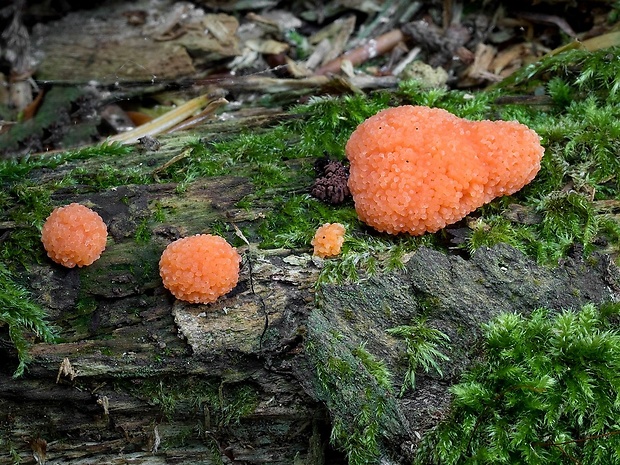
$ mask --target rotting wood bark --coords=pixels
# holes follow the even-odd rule
[[[244,177],[198,178],[179,194],[174,184],[130,185],[100,191],[83,185],[56,190],[52,197],[58,204],[78,201],[97,208],[110,228],[111,241],[101,259],[89,268],[67,270],[48,261],[31,263],[23,275],[30,289],[62,331],[60,344],[34,344],[29,372],[17,381],[11,378],[13,354],[4,346],[5,361],[0,369],[0,429],[16,455],[0,454],[0,464],[10,463],[16,457],[29,464],[34,450],[49,463],[277,463],[344,463],[344,459],[329,446],[330,421],[339,420],[355,429],[357,413],[380,400],[388,414],[377,417],[381,427],[380,448],[385,462],[410,463],[419,438],[446,415],[449,402],[448,388],[471,362],[482,355],[475,351],[481,324],[503,311],[528,312],[537,307],[576,308],[585,303],[617,299],[618,271],[607,256],[593,257],[587,262],[569,259],[555,269],[543,268],[508,246],[480,250],[469,260],[424,248],[410,255],[403,271],[344,285],[321,285],[315,295],[314,287],[319,270],[307,251],[240,249],[245,260],[239,285],[226,297],[209,306],[188,305],[174,300],[160,283],[156,267],[164,246],[176,237],[210,231],[214,223],[256,225],[270,207],[257,201],[253,208],[241,209],[235,205],[254,189]],[[401,397],[383,389],[354,353],[360,345],[390,368],[397,388],[404,375],[402,343],[384,331],[390,327],[409,324],[424,315],[430,325],[450,336],[449,362],[443,365],[444,376],[418,373],[416,388]],[[73,165],[94,171],[106,160],[92,159],[30,174],[42,184],[60,180]],[[153,170],[168,157],[165,150],[159,153],[137,153],[113,163]],[[318,380],[316,366],[325,367],[332,356],[356,374],[343,386],[335,377]],[[136,230],[146,221],[152,236],[148,242],[135,241]],[[152,221],[155,209],[165,209],[165,221]],[[250,286],[248,259],[253,261],[254,294]],[[266,309],[270,325],[263,336]],[[66,358],[71,367],[58,374]]]
[[[578,309],[587,302],[599,303],[617,300],[620,283],[618,269],[608,256],[592,257],[587,263],[579,259],[568,259],[555,268],[540,266],[509,245],[499,245],[491,249],[481,248],[469,260],[422,247],[412,254],[403,273],[374,277],[364,282],[341,286],[322,286],[318,294],[319,309],[311,313],[308,324],[308,339],[323,358],[335,357],[354,366],[355,376],[344,386],[335,379],[327,379],[327,389],[317,390],[318,397],[325,401],[332,415],[340,416],[346,424],[355,424],[357,413],[363,410],[368,399],[375,403],[381,402],[390,414],[379,416],[377,420],[383,432],[383,451],[398,463],[411,463],[420,438],[449,414],[450,393],[448,389],[471,363],[484,357],[477,346],[482,324],[503,312],[529,313],[534,309],[543,307],[555,310]],[[361,345],[377,359],[384,361],[392,372],[396,386],[400,388],[407,367],[403,342],[387,334],[386,329],[401,325],[407,325],[424,318],[428,325],[449,336],[451,344],[443,350],[450,360],[442,365],[443,376],[433,373],[417,372],[415,390],[407,390],[402,398],[380,387],[376,379],[354,353]]]
[[[133,185],[97,192],[79,186],[55,191],[54,200],[61,204],[76,201],[95,207],[106,221],[112,239],[102,257],[92,267],[69,270],[48,262],[31,265],[25,273],[32,291],[48,311],[51,319],[61,328],[61,344],[36,344],[32,349],[33,361],[26,376],[16,381],[10,377],[11,364],[5,364],[0,382],[2,430],[25,464],[32,457],[31,444],[39,438],[47,441],[47,463],[122,463],[125,459],[135,463],[293,463],[296,456],[308,463],[321,463],[328,435],[326,409],[297,383],[292,366],[303,364],[302,338],[305,321],[313,306],[312,289],[318,270],[310,264],[309,255],[295,267],[285,263],[290,251],[251,253],[240,248],[245,260],[239,285],[225,298],[207,307],[175,302],[158,280],[157,263],[164,246],[177,237],[209,231],[215,221],[244,224],[262,216],[260,208],[250,211],[237,209],[235,204],[254,189],[248,180],[234,176],[196,180],[180,195],[173,184]],[[158,208],[166,211],[166,222],[153,225],[151,241],[136,243],[135,231]],[[255,295],[249,288],[248,260],[252,260]],[[51,183],[59,173],[42,172],[35,175]],[[270,324],[260,346],[267,311]],[[1,454],[0,463],[11,463],[11,457]],[[72,369],[58,372],[67,359]],[[265,300],[265,309],[259,303],[259,296]]]

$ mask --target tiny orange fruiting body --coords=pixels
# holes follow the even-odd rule
[[[235,249],[224,238],[208,234],[199,234],[177,240],[169,244],[162,254],[159,264],[160,274],[164,285],[177,299],[195,303],[211,303],[232,290],[238,282],[241,257]]]
[[[96,212],[85,206],[77,203],[72,203],[66,206],[55,208],[43,224],[41,239],[48,255],[53,261],[69,268],[86,266],[91,264],[98,259],[106,247],[107,235],[107,228],[102,218]]]
[[[344,242],[345,228],[341,223],[326,223],[318,228],[311,243],[314,247],[314,255],[324,258],[336,256],[340,254],[342,246]]]

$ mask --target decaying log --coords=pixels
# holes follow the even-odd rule
[[[96,192],[80,192],[80,187],[55,191],[54,200],[63,203],[77,201],[94,207],[106,221],[112,239],[102,257],[87,269],[66,269],[49,262],[33,265],[24,272],[33,293],[62,331],[60,344],[34,344],[29,372],[21,379],[10,378],[11,363],[5,364],[0,380],[1,414],[8,443],[27,464],[32,442],[42,438],[47,444],[47,463],[189,463],[292,463],[296,457],[315,464],[325,452],[328,416],[324,407],[303,390],[294,373],[304,362],[302,346],[305,322],[313,307],[312,289],[318,272],[306,254],[295,267],[286,263],[290,251],[260,253],[239,247],[245,259],[239,285],[225,298],[212,305],[188,305],[174,300],[160,284],[156,265],[165,244],[182,235],[207,232],[215,221],[245,223],[260,216],[260,210],[244,212],[234,204],[253,190],[251,184],[244,178],[227,177],[198,180],[182,194],[175,193],[175,184],[127,186]],[[136,243],[135,230],[157,208],[166,211],[166,222],[152,225],[152,238],[146,243]],[[59,173],[40,172],[40,179],[54,179]],[[11,457],[1,456],[0,463],[11,463]],[[251,259],[253,285],[248,284]]]
[[[11,378],[16,356],[8,344],[0,344],[0,431],[5,449],[0,455],[0,464],[36,462],[80,464],[249,463],[301,464],[346,463],[345,456],[329,445],[330,429],[334,421],[352,429],[360,425],[357,413],[381,407],[379,444],[384,463],[410,463],[420,437],[445,417],[449,403],[448,388],[471,362],[481,356],[475,347],[481,324],[503,311],[527,312],[542,306],[560,310],[618,298],[618,272],[608,256],[595,256],[586,261],[568,259],[555,268],[541,267],[510,246],[481,249],[470,258],[424,248],[407,256],[404,270],[351,283],[315,286],[321,263],[311,258],[309,250],[261,250],[256,247],[257,238],[250,237],[250,247],[236,239],[232,224],[253,231],[269,210],[269,203],[253,196],[251,208],[238,208],[237,203],[256,190],[247,178],[230,176],[197,179],[180,189],[174,184],[127,185],[106,190],[76,185],[52,192],[54,203],[82,202],[98,211],[108,225],[111,238],[102,257],[90,267],[68,270],[45,259],[31,262],[23,271],[23,281],[60,330],[61,340],[55,344],[34,343],[28,371],[22,378]],[[240,282],[230,294],[211,305],[191,305],[175,300],[161,285],[157,266],[162,249],[174,238],[212,230],[217,225],[230,242],[236,242],[244,258]],[[442,375],[418,373],[415,389],[397,396],[405,371],[403,343],[385,330],[421,318],[450,337]],[[153,172],[183,146],[183,136],[175,136],[162,151],[68,162],[53,170],[35,170],[29,174],[36,183],[51,185],[76,166],[93,174],[105,164]],[[392,374],[393,389],[384,389],[356,355],[360,347],[385,364]],[[331,368],[333,361],[343,369],[344,377]],[[0,339],[7,341],[6,328],[0,327]],[[139,230],[149,232],[138,241]]]

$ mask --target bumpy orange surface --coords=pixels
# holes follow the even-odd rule
[[[236,250],[221,237],[207,234],[203,234],[180,239],[171,243],[164,251],[159,262],[160,273],[165,287],[178,299],[194,303],[210,303],[215,301],[221,296],[229,292],[236,286],[239,276],[240,257]]]
[[[345,227],[339,223],[326,223],[318,228],[311,243],[314,247],[314,255],[324,258],[339,255],[344,241]]]
[[[70,268],[90,265],[99,258],[106,246],[107,234],[107,228],[101,217],[95,212],[87,207],[76,203],[54,209],[47,219],[42,229],[42,241],[49,257],[56,262]]]
[[[539,170],[544,150],[536,132],[517,122],[495,121],[470,121],[459,118],[444,110],[419,106],[402,106],[384,110],[363,122],[352,134],[346,146],[346,154],[350,162],[349,187],[354,199],[356,211],[361,220],[378,230],[394,234],[404,232],[417,235],[436,231],[463,218],[469,213],[498,196],[513,194],[531,181]]]

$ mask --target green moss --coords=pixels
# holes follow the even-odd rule
[[[115,354],[112,348],[103,346],[104,347],[102,347],[98,349],[102,356],[111,357],[115,355]]]
[[[556,76],[549,80],[547,84],[547,92],[552,99],[554,104],[559,108],[563,109],[569,106],[575,99],[575,89],[568,84],[565,80],[558,76]]]
[[[524,88],[513,83],[497,90],[473,95],[462,92],[439,90],[423,91],[412,82],[403,82],[396,93],[379,92],[366,96],[316,99],[294,112],[302,117],[282,125],[293,133],[280,132],[284,140],[295,141],[295,148],[301,156],[315,157],[323,152],[342,159],[344,146],[351,132],[361,121],[385,107],[405,103],[437,106],[472,120],[488,118],[516,119],[533,128],[542,136],[546,149],[541,171],[533,183],[509,198],[497,199],[479,210],[480,219],[464,246],[472,252],[481,246],[490,246],[502,242],[509,243],[544,263],[554,263],[577,244],[582,244],[586,255],[595,250],[595,244],[603,238],[617,248],[619,240],[616,222],[589,207],[568,202],[568,218],[565,227],[554,229],[548,225],[555,223],[554,200],[557,191],[566,191],[566,186],[574,186],[575,192],[567,196],[570,200],[575,196],[584,198],[594,191],[596,201],[616,199],[618,189],[618,168],[619,115],[615,100],[605,101],[609,92],[614,93],[617,87],[615,73],[597,68],[610,60],[601,51],[596,59],[586,55],[570,53],[538,65],[542,69],[554,69],[555,76],[528,70],[540,76],[543,87],[551,98],[551,104],[541,108],[528,105],[494,103],[499,97]],[[340,221],[347,225],[349,233],[341,258],[327,261],[320,278],[325,281],[339,281],[359,278],[359,272],[371,274],[377,270],[402,268],[402,255],[415,247],[408,244],[403,246],[400,238],[371,234],[359,223],[350,207],[317,207],[307,198],[293,195],[281,197],[275,202],[276,206],[259,231],[265,247],[307,247],[316,227],[323,221]],[[541,221],[522,223],[509,219],[510,205],[516,201],[531,212],[540,214]],[[573,72],[576,56],[580,61],[580,66],[590,74],[603,73],[588,82]],[[439,240],[425,236],[424,242],[435,247],[443,243],[443,232],[432,235]],[[377,243],[377,236],[393,252],[388,258]],[[287,153],[287,149],[278,145],[278,152]],[[367,245],[354,244],[356,237]],[[598,92],[589,92],[597,86]]]
[[[133,147],[116,143],[109,144],[110,143],[104,143],[75,150],[71,150],[49,156],[43,155],[35,158],[27,156],[23,157],[0,161],[0,179],[4,182],[17,182],[22,180],[31,172],[38,169],[53,169],[65,163],[76,160],[86,160],[95,157],[116,157],[126,155],[134,151]]]
[[[471,93],[458,91],[449,91],[442,89],[437,89],[425,90],[420,88],[419,84],[414,81],[403,81],[399,87],[398,96],[402,104],[421,105],[442,108],[462,118],[473,120],[487,119],[492,112],[496,109],[492,101],[497,98],[498,94],[493,92],[480,93],[473,95]]]
[[[355,314],[352,309],[351,309],[347,307],[343,309],[343,315],[345,319],[349,321],[353,321],[355,318]]]
[[[350,134],[360,122],[384,108],[405,103],[436,106],[473,120],[488,118],[516,119],[533,128],[542,136],[546,149],[540,173],[532,184],[511,197],[525,208],[538,211],[546,218],[544,206],[553,204],[550,198],[570,185],[578,195],[587,196],[593,192],[595,201],[615,199],[618,189],[618,159],[620,128],[616,102],[617,78],[613,72],[618,62],[606,52],[584,53],[580,51],[568,51],[523,70],[528,79],[517,76],[491,92],[470,93],[441,90],[422,90],[414,82],[403,82],[397,91],[381,91],[363,95],[316,98],[291,110],[291,116],[274,127],[205,139],[194,138],[183,143],[187,154],[157,173],[160,180],[178,182],[177,192],[183,194],[196,179],[207,176],[234,175],[249,177],[257,188],[253,194],[239,203],[240,207],[267,206],[268,217],[247,232],[264,247],[307,248],[317,227],[324,222],[338,221],[347,225],[350,238],[341,259],[328,261],[321,279],[335,281],[358,278],[359,272],[370,273],[378,270],[402,268],[402,256],[414,248],[408,241],[389,236],[373,234],[358,221],[351,205],[327,206],[305,194],[312,181],[314,159],[325,154],[337,158],[344,158],[344,146]],[[611,220],[595,211],[588,219],[582,216],[572,221],[569,229],[580,228],[593,234],[557,234],[543,224],[522,224],[509,220],[506,214],[511,202],[497,199],[479,210],[480,220],[464,247],[472,251],[483,245],[507,242],[544,262],[553,263],[576,243],[583,244],[587,255],[602,235],[614,247],[618,242],[617,229]],[[120,184],[153,182],[150,173],[141,168],[118,166],[108,156],[102,166],[76,168],[71,173],[71,182],[106,188]],[[545,107],[497,103],[498,98],[512,92],[528,91],[531,77],[536,77],[538,89],[543,88],[551,98]],[[436,247],[444,247],[443,231],[417,241]],[[63,160],[91,157],[95,154],[84,151],[62,155]],[[138,231],[137,241],[148,241],[148,231],[143,223]],[[120,150],[117,146],[104,146],[99,149],[107,155]],[[31,170],[15,162],[10,168],[16,173]],[[584,80],[582,73],[592,78]]]
[[[115,144],[103,144],[83,149],[49,156],[33,158],[24,157],[20,159],[0,161],[0,221],[14,224],[0,245],[0,257],[10,268],[18,263],[26,266],[34,261],[40,261],[45,256],[40,241],[40,230],[45,220],[54,207],[51,198],[54,191],[66,184],[75,182],[68,178],[46,182],[28,177],[39,170],[52,170],[72,160],[85,160],[99,156],[107,156],[116,157],[130,153],[132,149]]]
[[[40,262],[45,255],[41,242],[41,237],[39,231],[34,227],[19,227],[10,232],[0,247],[0,259],[6,263],[12,270],[17,266],[27,266],[33,262]]]
[[[547,56],[542,60],[524,67],[496,86],[497,89],[526,91],[545,84],[551,79],[562,79],[571,90],[577,99],[592,94],[604,100],[609,99],[617,101],[620,88],[620,60],[617,46],[592,52],[584,49],[572,49],[551,56]],[[560,92],[565,93],[570,92],[566,88]],[[552,87],[557,86],[557,82]]]
[[[576,243],[582,246],[586,257],[596,249],[595,243],[603,237],[617,246],[620,241],[620,227],[616,220],[596,210],[592,201],[582,194],[574,191],[563,192],[551,191],[539,200],[531,199],[526,213],[535,220],[524,223],[513,222],[506,216],[508,211],[501,215],[494,214],[480,218],[474,225],[471,232],[464,245],[471,253],[483,246],[490,247],[499,243],[507,243],[532,256],[542,263],[552,264],[569,252]]]
[[[80,294],[77,299],[75,306],[62,313],[61,317],[56,321],[60,325],[69,330],[63,332],[63,342],[69,341],[73,341],[88,337],[96,337],[91,333],[91,329],[93,318],[93,314],[97,309],[97,299],[90,294],[86,293],[85,289],[80,289]],[[106,335],[96,335],[100,338]]]
[[[399,416],[395,405],[390,373],[386,364],[369,352],[364,344],[354,344],[345,336],[326,329],[330,326],[318,311],[310,315],[308,338],[305,348],[315,370],[315,387],[318,397],[328,405],[332,418],[331,442],[346,453],[350,464],[355,465],[376,463],[380,456],[385,453],[381,445],[385,439],[391,437],[398,428]]]
[[[311,51],[311,47],[308,41],[308,38],[294,30],[290,29],[285,32],[285,36],[288,42],[295,46],[295,58],[298,60],[305,60],[309,55]]]
[[[34,259],[38,261],[43,255],[40,239],[40,229],[52,209],[49,190],[42,186],[35,185],[27,180],[12,185],[7,188],[2,199],[0,199],[3,218],[16,226],[4,237],[0,251],[0,257],[7,262],[18,262],[24,264],[29,263]]]
[[[465,245],[471,254],[480,247],[491,247],[497,244],[502,243],[509,244],[523,251],[527,251],[527,245],[535,243],[537,238],[527,227],[513,223],[508,219],[502,216],[494,215],[477,221],[472,230]]]
[[[84,295],[79,297],[76,303],[75,308],[78,314],[84,315],[85,314],[90,314],[96,310],[97,306],[97,300],[93,296],[89,295]]]
[[[31,300],[31,296],[26,289],[15,281],[6,267],[0,262],[0,323],[8,326],[8,334],[17,351],[18,359],[18,365],[14,373],[14,377],[22,376],[29,360],[28,350],[32,339],[31,333],[37,338],[46,342],[53,342],[56,337],[56,330],[47,322],[44,310]]]
[[[379,272],[387,272],[405,269],[403,259],[406,253],[413,251],[422,245],[431,245],[436,237],[429,235],[416,237],[408,236],[400,236],[396,237],[383,234],[364,235],[356,232],[346,234],[340,256],[326,260],[317,281],[317,285],[325,283],[333,283],[354,282],[362,276],[371,276]],[[355,219],[351,226],[347,226],[347,230],[354,230],[359,228],[359,221]]]
[[[6,457],[12,465],[18,465],[22,463],[22,459],[20,455],[18,447],[9,439],[11,435],[11,431],[6,427],[2,427],[0,437],[0,450],[4,451],[7,455]],[[7,421],[6,424],[10,424]]]
[[[362,364],[371,376],[373,376],[379,386],[388,392],[392,392],[392,376],[387,366],[383,361],[378,359],[366,349],[365,344],[361,344],[352,350],[352,354],[359,359]]]
[[[447,335],[436,329],[429,327],[424,320],[420,320],[409,325],[403,325],[387,329],[386,332],[391,335],[404,341],[405,345],[405,355],[407,368],[400,392],[401,397],[408,389],[415,389],[416,372],[421,368],[427,373],[433,371],[442,377],[441,363],[450,360],[439,348],[446,347],[450,339]]]
[[[237,423],[244,417],[252,414],[258,405],[258,392],[253,386],[244,384],[238,384],[226,387],[220,384],[220,395],[219,399],[220,415],[218,421],[219,425],[223,427]]]
[[[153,219],[155,222],[162,223],[167,220],[166,219],[166,213],[164,208],[158,200],[154,205],[154,210],[152,211]]]
[[[222,453],[219,444],[213,435],[207,434],[205,438],[205,441],[208,449],[211,454],[212,460],[215,465],[225,465],[224,459],[222,457]]]
[[[8,131],[0,136],[0,152],[15,152],[25,145],[30,138],[44,138],[46,132],[54,125],[58,125],[58,112],[67,109],[80,98],[86,96],[88,91],[80,86],[54,86],[47,91],[41,105],[33,118],[26,121],[22,121],[10,127]],[[94,123],[91,123],[91,129],[94,129]]]
[[[538,309],[529,316],[506,313],[484,326],[484,351],[487,359],[469,370],[452,389],[454,397],[450,418],[425,438],[415,463],[447,465],[466,463],[493,464],[498,463],[520,463],[543,464],[573,463],[604,464],[618,463],[620,406],[617,400],[620,395],[620,334],[615,323],[620,309],[616,302],[602,306],[600,312],[592,305],[586,305],[579,311],[565,311],[555,314],[545,309]]]
[[[584,196],[574,192],[562,193],[552,192],[542,201],[538,208],[542,215],[541,234],[548,238],[553,237],[563,242],[572,243],[577,242],[589,247],[600,230],[599,218],[590,201]]]
[[[223,140],[214,140],[207,143],[195,142],[190,145],[191,153],[187,158],[168,167],[160,176],[185,185],[198,177],[209,176],[236,175],[250,177],[257,187],[264,188],[281,185],[287,181],[291,172],[290,168],[286,165],[286,161],[291,159],[300,158],[299,154],[294,150],[290,141],[293,136],[283,125],[270,130],[250,133],[241,133]]]
[[[339,222],[346,225],[350,222],[357,223],[357,217],[352,207],[344,207],[338,208],[329,206],[306,194],[294,194],[290,196],[278,196],[272,200],[270,210],[265,220],[259,228],[258,232],[262,240],[261,246],[265,248],[304,248],[309,247],[317,228],[327,222]]]
[[[205,427],[216,430],[233,425],[245,417],[252,414],[258,405],[259,393],[255,387],[250,384],[241,382],[235,383],[226,383],[216,379],[206,379],[190,376],[185,378],[159,377],[140,380],[138,384],[133,383],[127,387],[137,396],[155,406],[159,407],[164,415],[171,421],[176,416],[194,415],[204,418],[203,411],[207,411],[211,424]]]
[[[333,157],[344,158],[344,147],[351,133],[361,122],[383,109],[398,103],[389,92],[381,92],[365,96],[357,94],[340,98],[323,97],[312,99],[310,103],[299,107],[293,110],[294,114],[299,115],[298,119],[288,122],[286,126],[298,139],[293,148],[301,157],[318,157],[326,153]]]
[[[87,267],[83,267],[78,270],[80,277],[81,291],[86,295],[111,295],[129,295],[155,287],[161,282],[158,271],[158,261],[163,249],[161,244],[152,241],[145,244],[141,243],[124,242],[118,243],[106,250],[99,259]]]
[[[135,241],[139,244],[144,244],[149,242],[152,236],[152,232],[149,219],[145,217],[138,225],[136,229],[135,236]]]
[[[148,174],[139,166],[131,167],[121,166],[117,167],[109,163],[101,163],[96,168],[92,167],[87,168],[79,167],[74,169],[70,175],[73,181],[78,184],[92,186],[100,189],[104,189],[133,184],[148,184],[152,183],[152,177]]]
[[[497,199],[470,215],[478,219],[462,247],[473,253],[477,248],[507,242],[543,262],[553,263],[580,244],[587,255],[605,244],[605,251],[617,252],[620,241],[620,227],[613,217],[602,212],[597,202],[618,200],[620,136],[619,83],[620,60],[616,49],[594,52],[571,50],[529,66],[489,92],[470,93],[440,90],[423,91],[413,82],[403,82],[396,91],[380,91],[362,95],[316,98],[291,110],[290,115],[274,127],[225,135],[169,139],[176,154],[188,153],[157,173],[161,182],[178,182],[178,193],[186,192],[193,181],[206,176],[231,175],[249,177],[257,190],[238,204],[241,208],[263,207],[268,215],[245,229],[250,239],[265,248],[300,248],[308,250],[316,228],[323,223],[337,221],[347,225],[347,236],[341,257],[327,260],[320,276],[321,283],[354,280],[381,271],[402,269],[405,255],[421,245],[446,249],[450,235],[445,231],[416,238],[377,234],[360,223],[350,202],[340,206],[327,206],[306,194],[312,181],[314,160],[326,154],[342,160],[347,139],[359,123],[384,108],[401,104],[421,104],[437,106],[469,119],[516,119],[538,131],[546,149],[540,173],[529,186],[508,198]],[[131,147],[114,144],[104,144],[58,155],[0,161],[0,220],[8,223],[9,233],[0,246],[0,256],[10,269],[44,256],[39,241],[39,228],[52,207],[50,199],[55,189],[70,184],[85,184],[101,190],[128,183],[154,183],[153,168],[131,165]],[[499,97],[528,94],[534,90],[546,93],[545,105],[507,104]],[[150,223],[170,215],[158,204],[152,218],[139,224],[135,239],[141,244],[149,243]],[[538,217],[523,222],[509,215],[514,203]],[[61,180],[40,175],[59,167],[67,174]],[[138,271],[136,276],[153,275],[152,270]],[[213,227],[226,231],[226,223]]]
[[[172,435],[165,435],[161,442],[161,449],[164,451],[172,449],[176,449],[185,447],[196,437],[197,433],[195,428],[189,427],[183,427],[178,430]],[[220,453],[216,456],[220,457]]]
[[[416,296],[416,299],[420,308],[417,313],[423,318],[432,314],[437,311],[438,308],[440,308],[441,299],[437,297],[426,294],[420,294]]]
[[[9,218],[19,224],[33,226],[40,229],[51,210],[50,193],[49,189],[26,181],[15,185],[9,190],[10,194],[14,196],[14,200],[20,207],[10,214]]]
[[[344,223],[363,240],[374,240],[358,221],[351,206],[329,207],[300,193],[311,184],[313,159],[325,154],[343,159],[346,140],[358,124],[381,109],[404,103],[437,106],[469,119],[497,118],[518,120],[534,128],[543,138],[546,150],[541,171],[532,184],[514,196],[524,207],[538,209],[552,193],[565,190],[567,185],[572,185],[578,194],[595,193],[595,201],[614,199],[618,190],[618,158],[620,129],[617,106],[618,82],[616,68],[620,67],[613,51],[589,52],[571,50],[529,66],[490,92],[471,93],[441,90],[422,90],[414,82],[403,82],[397,91],[381,91],[363,95],[317,98],[292,110],[291,116],[275,127],[200,140],[196,137],[183,143],[187,154],[158,173],[160,180],[179,182],[177,192],[182,194],[194,180],[204,176],[237,175],[251,178],[258,191],[239,205],[269,205],[269,214],[256,232],[263,247],[307,247],[317,226],[326,221],[339,221]],[[552,234],[549,228],[520,224],[502,219],[509,203],[499,198],[480,210],[482,227],[475,229],[466,247],[473,251],[481,245],[507,242],[543,261],[552,262],[563,256],[573,243],[582,243],[588,253],[601,234],[617,245],[617,235],[612,223],[595,212],[586,226],[596,229],[596,235]],[[107,156],[105,163],[97,167],[76,168],[70,173],[71,182],[106,188],[120,184],[153,182],[149,172],[137,167],[115,166],[109,157],[130,149],[112,145],[75,152],[32,163],[5,162],[5,169],[14,179],[39,166],[53,167],[68,160],[89,158],[100,153]],[[385,244],[393,243],[393,252],[386,258],[380,250],[366,253],[358,247],[340,261],[330,261],[324,274],[329,279],[355,278],[358,264],[363,271],[402,267],[401,255],[411,248],[400,244],[398,238],[385,237]],[[513,104],[498,104],[496,99],[512,92],[530,92],[533,86],[545,90],[551,101],[544,107]],[[441,241],[429,240],[435,247]],[[491,233],[483,238],[487,227]]]
[[[558,190],[571,180],[578,188],[584,186],[609,192],[610,187],[616,192],[619,181],[614,178],[620,163],[615,155],[620,147],[620,124],[618,120],[620,109],[617,104],[611,104],[598,101],[595,97],[591,96],[581,101],[573,101],[563,113],[555,115],[547,121],[541,122],[534,128],[544,138],[548,153],[542,181],[554,181],[548,186]]]

